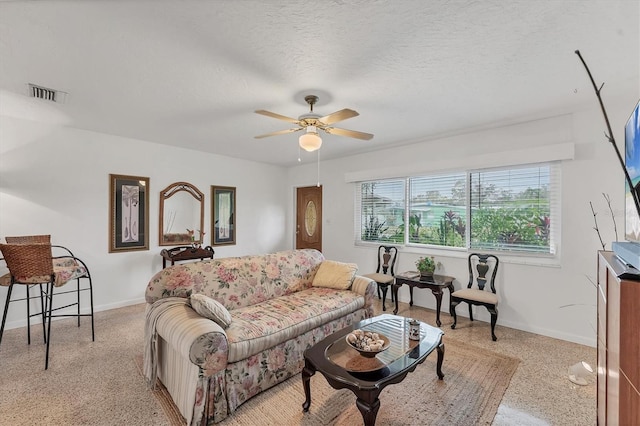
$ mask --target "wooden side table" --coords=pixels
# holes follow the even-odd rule
[[[166,268],[166,262],[170,261],[172,267],[177,262],[181,261],[198,259],[203,260],[207,258],[213,259],[214,255],[214,249],[210,246],[204,247],[206,248],[189,246],[179,246],[169,249],[163,249],[160,254],[163,259],[163,269]]]
[[[442,275],[433,275],[433,277],[422,281],[419,276],[415,277],[408,277],[401,274],[396,274],[394,283],[392,287],[393,295],[395,299],[395,310],[393,311],[394,315],[398,313],[398,289],[404,284],[409,285],[410,295],[410,306],[413,306],[413,288],[415,287],[423,289],[426,288],[431,290],[436,299],[436,303],[437,307],[436,312],[436,323],[439,328],[441,326],[440,315],[442,300],[443,289],[448,287],[450,297],[454,289],[453,282],[455,278],[450,276]]]

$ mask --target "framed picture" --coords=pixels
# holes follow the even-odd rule
[[[149,250],[149,178],[145,177],[110,174],[110,199],[109,204],[110,208],[109,227],[109,253],[115,252],[141,250]]]
[[[236,187],[211,186],[212,212],[212,245],[232,245],[236,243],[236,222],[235,218],[236,208]]]

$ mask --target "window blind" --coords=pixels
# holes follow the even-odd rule
[[[357,185],[356,196],[356,216],[355,220],[356,226],[356,240],[384,242],[392,241],[402,243],[404,242],[405,179],[362,182]]]
[[[547,253],[554,253],[554,227],[558,221],[551,218],[559,211],[559,192],[558,165],[553,163],[545,164],[477,171],[469,173],[470,191],[469,213],[470,217],[470,248],[482,250],[521,251]]]

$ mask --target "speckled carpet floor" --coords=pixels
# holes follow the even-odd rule
[[[381,403],[375,424],[392,426],[421,425],[470,425],[490,425],[510,380],[518,365],[518,360],[480,348],[445,339],[445,356],[443,366],[444,380],[438,380],[436,374],[437,355],[435,351],[400,383],[386,387],[379,396]],[[355,404],[356,396],[348,390],[333,390],[319,372],[311,378],[311,390],[312,402],[309,412],[304,413],[302,407],[305,397],[300,375],[295,376],[247,401],[230,417],[218,424],[233,426],[277,425],[312,425],[316,426],[333,425],[356,425],[362,423],[362,417]],[[153,394],[161,402],[172,425],[183,425],[184,421],[164,390]]]
[[[6,330],[0,345],[0,425],[171,425],[170,421],[156,397],[147,389],[133,358],[142,351],[144,305],[134,305],[96,313],[96,341],[92,343],[89,323],[85,320],[79,329],[72,320],[55,321],[52,325],[52,339],[49,371],[44,370],[44,347],[40,325],[32,326],[32,345],[27,345],[25,328]],[[424,376],[424,385],[435,391],[452,386],[455,376],[454,354],[457,346],[470,345],[474,350],[475,358],[483,359],[485,351],[502,355],[507,359],[519,359],[520,363],[509,383],[493,421],[493,426],[520,425],[578,425],[595,424],[595,376],[589,386],[576,386],[567,380],[567,367],[582,359],[594,365],[597,351],[593,348],[500,326],[496,328],[497,342],[491,341],[488,323],[460,318],[456,330],[450,330],[451,317],[443,311],[442,322],[447,351],[443,368],[445,379],[439,386],[435,374],[435,353],[406,378],[405,382],[387,387],[381,394],[382,406],[378,415],[378,425],[396,425],[400,419],[399,414],[416,412],[435,398],[410,389],[410,381]],[[303,417],[301,407],[304,397],[299,376],[281,385],[254,398],[256,404],[272,405],[268,398],[270,393],[291,391],[291,407],[278,404],[280,410],[291,410],[291,415],[299,416],[296,424],[323,424],[326,420],[321,408],[337,401],[348,411],[335,418],[334,422],[345,424],[352,414],[356,425],[361,423],[353,394],[347,391],[334,391],[318,372],[312,379],[312,404],[310,412]],[[421,319],[434,325],[434,311],[401,303],[399,315]],[[398,405],[389,411],[390,404],[386,399],[394,392],[399,392]],[[381,313],[379,300],[376,304],[376,314]],[[236,414],[253,402],[249,400]],[[265,420],[257,424],[269,425]],[[232,417],[226,424],[238,418]]]

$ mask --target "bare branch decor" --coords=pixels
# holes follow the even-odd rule
[[[634,187],[632,180],[625,165],[624,161],[617,146],[603,102],[600,94],[603,87],[604,83],[598,88],[586,63],[577,49],[575,52],[580,59],[586,70],[600,104],[601,109],[606,123],[608,135],[606,132],[605,136],[612,145],[613,149],[614,149],[620,164],[622,168],[634,202],[637,213],[640,217],[640,203],[639,188]]]

